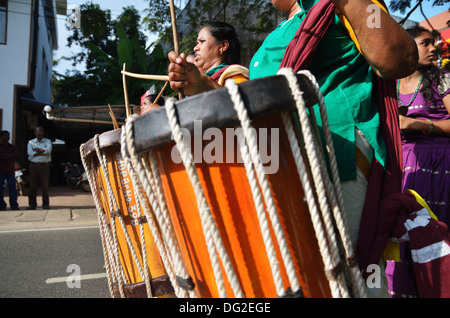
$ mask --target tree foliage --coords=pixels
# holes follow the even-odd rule
[[[398,11],[402,14],[403,14],[408,11],[407,10],[411,9],[415,9],[416,6],[419,6],[425,2],[432,3],[432,6],[444,6],[444,5],[449,3],[450,1],[450,0],[431,0],[433,1],[428,0],[424,1],[425,0],[397,0],[395,1],[391,1],[389,7],[393,12]]]
[[[146,48],[146,38],[140,29],[140,15],[134,7],[123,8],[123,12],[114,21],[111,17],[109,10],[101,10],[98,4],[88,4],[81,5],[81,29],[72,29],[72,34],[68,39],[70,45],[75,44],[79,45],[82,49],[79,53],[69,58],[76,64],[84,62],[87,70],[83,73],[76,71],[68,72],[64,75],[55,73],[53,80],[54,103],[72,106],[89,106],[113,104],[124,104],[124,94],[122,76],[121,72],[125,63],[128,72],[144,74],[164,74],[167,70],[167,59],[160,45],[153,45]],[[127,89],[130,104],[139,104],[140,98],[151,85],[152,83],[146,80],[127,77]]]
[[[403,24],[407,20],[412,13],[418,9],[423,13],[424,19],[428,19],[423,12],[423,7],[424,0],[414,0],[416,1],[408,0],[397,0],[395,1],[391,1],[389,5],[389,9],[393,12],[399,12],[404,15],[406,11],[406,16],[398,23]],[[450,3],[450,0],[426,0],[427,4],[428,3],[432,2],[432,6],[442,6]],[[450,10],[450,7],[447,5],[447,9]]]

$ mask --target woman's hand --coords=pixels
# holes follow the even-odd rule
[[[430,125],[428,121],[426,120],[422,120],[416,119],[401,115],[399,115],[399,120],[400,128],[401,130],[410,131],[418,131],[425,132],[429,131],[429,127]]]
[[[189,63],[186,59],[186,56],[183,52],[179,55],[172,51],[168,55],[170,63],[168,68],[170,85],[173,90],[177,91],[189,96],[220,87],[217,83],[208,76],[201,73],[193,63]]]

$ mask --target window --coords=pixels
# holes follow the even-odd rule
[[[6,37],[7,31],[6,33],[7,23],[7,0],[0,0],[0,44],[6,44]]]

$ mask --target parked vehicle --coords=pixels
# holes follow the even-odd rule
[[[82,166],[68,162],[59,164],[64,167],[63,177],[65,182],[69,187],[73,189],[78,189],[80,188],[84,190],[82,191],[89,192],[90,188],[86,173],[82,167]]]
[[[24,176],[24,171],[27,169],[22,169],[20,164],[17,162],[15,162],[15,174],[16,184],[18,195],[22,196],[25,195],[25,188],[26,182]]]

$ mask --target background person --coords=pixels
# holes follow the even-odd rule
[[[417,70],[412,74],[397,81],[397,92],[403,156],[403,172],[402,191],[412,189],[421,196],[437,219],[449,226],[450,222],[450,149],[450,80],[447,74],[437,66],[435,38],[431,32],[421,27],[414,27],[406,30],[414,39],[418,47],[419,59]],[[398,246],[399,255],[387,261],[387,270],[389,286],[391,297],[416,297],[430,292],[423,283],[423,277],[417,276],[409,242],[401,242]],[[445,292],[447,286],[443,286],[439,279],[432,279],[431,271],[426,278],[433,280],[435,292]],[[421,258],[430,260],[437,258],[437,249],[422,248],[422,255],[427,249],[429,253]],[[439,266],[433,266],[435,271],[434,275],[440,275]],[[433,240],[430,236],[426,241]]]
[[[400,124],[402,140],[404,177],[402,186],[403,190],[413,189],[422,197],[439,220],[450,226],[450,165],[450,78],[437,65],[435,39],[431,32],[421,27],[415,27],[407,30],[416,41],[419,52],[419,62],[417,70],[411,75],[398,80],[397,91],[400,110]]]
[[[227,79],[232,79],[237,83],[248,80],[248,69],[240,65],[240,52],[241,46],[236,32],[233,26],[224,22],[209,22],[200,30],[197,40],[197,44],[194,48],[194,55],[192,60],[192,55],[186,56],[183,52],[179,55],[172,51],[168,55],[170,63],[168,69],[171,88],[176,91],[180,91],[189,96],[217,88],[222,87]]]
[[[150,95],[148,95],[144,98],[140,108],[140,114],[142,115],[146,113],[156,109],[162,106],[164,106],[165,102],[163,97],[160,97],[157,102],[156,105],[154,102],[157,96],[158,95],[152,94]]]
[[[4,185],[6,180],[8,186],[9,198],[9,202],[11,210],[19,210],[17,199],[17,192],[15,174],[15,161],[19,159],[20,156],[17,147],[9,143],[10,135],[8,131],[5,130],[0,132],[0,210],[6,210],[7,205],[4,199]]]
[[[41,127],[35,127],[34,132],[35,138],[29,141],[27,147],[28,158],[30,162],[29,169],[29,205],[26,210],[35,210],[37,207],[37,194],[38,188],[40,185],[42,192],[42,209],[50,209],[49,200],[49,192],[48,194],[50,168],[49,165],[51,161],[52,143],[50,139],[44,137],[44,129]]]

